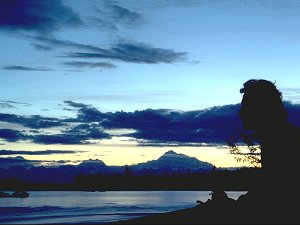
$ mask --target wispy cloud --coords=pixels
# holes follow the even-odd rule
[[[82,21],[79,15],[66,5],[60,0],[47,1],[43,1],[13,0],[4,0],[0,2],[0,29],[4,30],[15,31],[29,31],[45,33],[49,33],[59,29],[64,26],[76,26],[82,24]]]
[[[45,128],[56,127],[65,125],[65,123],[61,120],[56,118],[44,117],[38,115],[28,116],[21,116],[13,114],[10,114],[0,113],[0,121],[6,122],[19,124],[29,128],[38,129]]]
[[[74,61],[67,61],[69,62],[64,62],[61,64],[68,66],[78,68],[108,68],[114,68],[117,66],[111,63],[105,62],[90,62]]]
[[[139,63],[154,64],[165,63],[169,64],[179,62],[186,62],[187,60],[188,53],[184,52],[177,52],[174,50],[154,47],[148,44],[138,42],[122,40],[114,44],[108,48],[101,48],[94,45],[84,44],[77,43],[72,41],[58,39],[52,36],[34,36],[30,37],[30,38],[42,44],[39,44],[48,48],[66,48],[72,51],[61,55],[60,57],[73,58],[110,60],[113,61],[118,61],[130,63]],[[90,65],[86,64],[84,66],[98,66],[93,62],[86,62]],[[110,61],[107,67],[111,68],[113,65]]]
[[[96,59],[105,59],[124,62],[137,63],[156,64],[163,63],[172,64],[170,63],[182,62],[186,61],[187,57],[187,52],[177,52],[171,49],[157,48],[150,45],[144,43],[128,42],[121,42],[114,45],[108,49],[99,49],[93,52],[71,52],[62,56],[65,57],[73,58]]]
[[[123,25],[131,26],[135,26],[141,24],[143,21],[141,14],[138,13],[130,10],[126,8],[120,6],[116,4],[108,4],[107,3],[110,14],[110,16],[115,22],[125,24]]]
[[[15,108],[15,106],[7,102],[0,102],[0,108]]]
[[[104,30],[111,32],[118,32],[121,26],[128,28],[132,28],[134,29],[145,23],[144,19],[141,13],[132,10],[119,5],[115,2],[109,1],[105,1],[103,2],[97,2],[98,5],[95,8],[96,15],[91,18],[90,20],[93,24],[93,25],[98,27],[99,29]]]
[[[113,1],[96,3],[95,14],[89,18],[92,24],[87,23],[62,0],[44,1],[27,1],[19,0],[9,1],[5,0],[0,2],[0,30],[9,31],[15,35],[19,33],[18,31],[27,31],[20,34],[22,39],[27,38],[35,49],[39,51],[45,51],[58,50],[58,57],[70,58],[70,61],[65,61],[60,63],[61,65],[78,69],[89,69],[93,68],[102,69],[112,69],[117,67],[116,62],[120,62],[144,64],[161,64],[159,63],[171,64],[181,62],[187,62],[188,53],[154,46],[143,42],[129,41],[120,38],[119,41],[104,47],[100,47],[91,43],[80,43],[70,40],[64,40],[57,37],[55,31],[59,30],[64,27],[73,27],[81,25],[89,29],[93,29],[97,26],[110,31],[118,31],[120,26],[125,26],[128,28],[134,28],[145,23],[142,14],[133,10],[127,8]],[[52,69],[43,67],[33,67],[25,65],[8,65],[1,68],[3,70],[30,71],[52,71]],[[83,19],[87,21],[88,17]]]
[[[31,67],[16,65],[12,65],[10,66],[4,66],[3,65],[2,70],[12,70],[27,71],[53,71],[52,69],[40,67]]]
[[[47,150],[37,151],[13,150],[0,150],[0,155],[43,155],[60,154],[71,154],[81,152],[83,151],[66,150]]]
[[[0,108],[17,108],[19,106],[31,106],[31,104],[27,103],[12,101],[1,101],[0,99]]]

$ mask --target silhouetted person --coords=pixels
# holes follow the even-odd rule
[[[260,216],[265,217],[264,221],[281,222],[300,222],[297,215],[297,210],[299,202],[300,190],[298,182],[300,178],[300,157],[300,134],[299,129],[289,123],[287,119],[288,114],[283,105],[281,92],[276,87],[274,83],[266,80],[248,80],[243,86],[240,91],[243,95],[239,114],[243,123],[244,129],[252,130],[256,139],[261,146],[261,163],[262,161],[261,177],[258,177],[254,190],[251,190],[242,200],[250,207],[258,207],[261,212]]]

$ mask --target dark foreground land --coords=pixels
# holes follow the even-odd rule
[[[240,199],[236,201],[230,198],[222,198],[209,200],[205,203],[201,203],[195,207],[171,212],[158,214],[129,220],[110,223],[110,225],[119,224],[163,224],[167,225],[176,224],[244,224],[300,224],[300,218],[293,212],[283,210],[290,208],[289,206],[279,207],[273,207],[272,205],[260,204],[257,202],[253,204],[246,200]]]

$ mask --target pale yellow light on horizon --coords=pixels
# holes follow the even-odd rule
[[[130,165],[157,159],[166,152],[170,150],[187,155],[191,157],[195,157],[200,160],[214,164],[217,167],[229,167],[252,166],[248,163],[237,162],[233,155],[229,153],[229,150],[227,146],[219,146],[221,147],[210,146],[138,146],[136,141],[128,140],[120,138],[114,138],[116,139],[101,141],[100,143],[80,145],[44,145],[29,143],[30,142],[9,143],[5,144],[5,149],[10,150],[28,150],[32,151],[43,150],[69,150],[78,151],[77,153],[67,154],[36,155],[23,155],[24,158],[30,160],[52,160],[56,161],[63,160],[69,160],[73,162],[72,164],[79,164],[81,161],[91,159],[98,159],[103,161],[107,165]]]

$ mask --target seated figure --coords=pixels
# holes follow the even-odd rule
[[[281,93],[272,82],[265,80],[253,80],[245,82],[240,92],[243,93],[243,97],[239,114],[241,118],[245,129],[253,131],[256,141],[261,145],[261,175],[254,186],[253,190],[250,190],[246,196],[242,196],[238,201],[248,207],[259,207],[260,215],[267,218],[274,217],[275,222],[295,222],[297,219],[297,211],[293,204],[299,204],[299,184],[298,180],[300,167],[299,168],[300,152],[300,133],[299,129],[288,122],[288,115],[283,103]],[[297,222],[300,222],[299,218]]]

